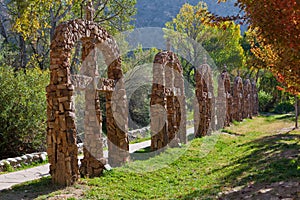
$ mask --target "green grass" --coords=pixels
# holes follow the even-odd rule
[[[146,141],[151,140],[151,136],[148,137],[135,139],[135,140],[130,141],[130,144],[140,143]]]
[[[274,120],[267,117],[257,117],[252,120],[247,120],[236,124],[223,130],[226,134],[217,133],[207,137],[195,139],[189,144],[179,148],[168,149],[159,153],[155,153],[155,158],[153,155],[142,161],[137,161],[130,163],[125,166],[105,172],[102,177],[91,179],[82,179],[80,184],[86,188],[79,197],[75,195],[67,198],[92,199],[215,199],[224,192],[236,188],[246,188],[251,185],[269,184],[275,182],[295,180],[299,180],[300,176],[300,162],[299,158],[300,146],[300,130],[287,131],[286,128],[294,126],[289,117],[283,118],[278,117]],[[64,193],[64,189],[42,195],[39,199],[45,199],[48,197]],[[142,149],[137,154],[145,155],[150,154],[149,149]],[[74,195],[78,185],[73,187]],[[232,199],[224,194],[221,197]],[[21,185],[17,190],[23,189]]]

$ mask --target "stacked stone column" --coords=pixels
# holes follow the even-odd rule
[[[242,121],[243,119],[243,114],[242,116],[243,110],[243,92],[244,94],[243,88],[243,84],[242,80],[240,76],[237,76],[234,81],[233,88],[233,95],[232,112],[232,119],[236,121]]]
[[[232,121],[232,114],[231,116],[232,110],[232,99],[230,77],[229,73],[226,71],[225,70],[222,74],[222,79],[224,80],[224,84],[226,96],[226,116],[224,126],[229,126]]]
[[[200,137],[204,136],[208,134],[212,131],[212,123],[214,123],[215,119],[213,116],[215,114],[213,110],[214,106],[213,103],[214,97],[212,79],[212,75],[210,67],[206,62],[206,57],[204,60],[204,64],[198,67],[197,68],[195,73],[196,89],[195,93],[196,97],[196,105],[194,109],[194,113],[195,133],[195,137]]]
[[[85,135],[83,152],[85,157],[81,160],[80,173],[84,176],[92,177],[99,176],[102,172],[107,161],[103,157],[103,146],[101,133],[102,131],[102,122],[100,106],[99,97],[97,90],[96,80],[95,77],[99,75],[98,72],[96,51],[95,44],[88,39],[82,39],[83,46],[82,51],[83,71],[82,69],[84,75],[92,78],[91,82],[85,89],[85,110],[84,129]]]
[[[223,128],[225,124],[226,118],[226,94],[225,90],[224,81],[222,75],[223,74],[221,74],[218,79],[218,95],[216,99],[216,110],[217,124],[216,128],[219,129]]]
[[[177,128],[175,124],[175,98],[173,89],[174,87],[174,71],[172,68],[172,60],[168,60],[171,58],[167,57],[168,61],[167,60],[168,64],[166,64],[164,69],[165,73],[165,77],[166,95],[167,117],[167,130],[169,143],[173,143],[172,141],[177,139],[176,137],[175,139]]]
[[[174,53],[174,63],[173,67],[174,71],[174,87],[178,89],[176,92],[175,99],[175,117],[176,117],[175,121],[177,129],[176,130],[178,133],[179,141],[184,144],[187,142],[186,131],[186,119],[187,121],[186,114],[186,106],[185,91],[184,84],[183,71],[177,56]]]
[[[155,56],[153,68],[153,80],[151,100],[150,104],[151,108],[151,134],[152,132],[151,141],[151,149],[154,150],[160,149],[168,145],[173,146],[177,146],[179,142],[186,143],[186,112],[185,107],[184,86],[182,70],[177,56],[173,52],[167,51],[165,52],[160,52]]]
[[[124,163],[128,162],[130,158],[129,151],[128,126],[128,115],[127,100],[124,81],[121,66],[121,58],[115,60],[109,65],[108,72],[108,78],[115,80],[116,84],[114,92],[107,92],[106,95],[107,132],[108,142],[108,161],[110,165],[114,167],[119,166]]]
[[[253,110],[252,106],[253,102],[252,103],[253,97],[252,99],[253,94],[252,91],[252,87],[251,83],[249,79],[246,79],[244,82],[244,87],[243,85],[244,90],[243,99],[243,118],[252,118],[252,114]]]
[[[166,97],[165,92],[165,81],[164,64],[166,61],[166,52],[159,52],[155,57],[153,65],[153,80],[151,97],[150,104],[150,114],[151,120],[150,124],[151,132],[151,149],[154,151],[162,148],[166,146],[169,142],[168,138],[167,129]]]
[[[61,185],[71,185],[79,178],[78,165],[78,151],[76,143],[75,109],[74,104],[74,87],[71,83],[70,62],[71,50],[75,42],[68,38],[72,37],[72,33],[65,30],[63,24],[57,27],[54,39],[51,44],[50,59],[50,84],[46,87],[47,93],[47,151],[50,164],[50,173],[52,177],[52,182]],[[66,34],[69,37],[65,37]]]

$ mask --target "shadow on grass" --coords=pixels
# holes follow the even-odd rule
[[[287,114],[283,114],[279,115],[275,113],[268,113],[267,115],[263,115],[261,116],[266,116],[266,119],[265,119],[267,122],[271,122],[279,120],[282,120],[295,121],[295,114],[290,114],[292,113]]]
[[[230,130],[225,129],[221,129],[221,133],[225,133],[233,136],[245,136],[245,135],[240,133],[234,132]]]
[[[50,177],[45,177],[38,180],[33,181],[19,185],[13,187],[12,189],[0,191],[0,199],[3,200],[16,200],[14,199],[30,200],[42,195],[46,195],[58,190],[62,189],[65,187],[54,185],[51,181],[51,177],[49,176]]]
[[[138,150],[132,153],[130,153],[130,160],[132,161],[143,160],[147,160],[156,156],[159,155],[164,152],[171,147],[166,146],[161,149],[153,151],[152,151],[150,146],[148,147],[146,147]]]
[[[146,160],[150,158],[154,157],[159,153],[155,152],[157,151],[151,152],[151,147],[145,147],[147,148],[143,148],[136,151],[132,153],[130,153],[130,160],[134,161],[139,160]]]
[[[233,161],[228,165],[212,171],[212,173],[222,170],[230,172],[219,178],[219,185],[214,188],[210,188],[208,194],[212,194],[216,196],[210,198],[214,199],[216,198],[223,199],[270,199],[275,196],[278,199],[287,198],[300,199],[300,161],[299,157],[300,149],[300,135],[294,134],[280,134],[268,136],[239,145],[244,153],[244,155]],[[196,190],[182,198],[185,199],[202,198],[200,197],[208,191],[202,190]],[[223,193],[218,195],[221,190]],[[227,192],[223,190],[228,190]]]

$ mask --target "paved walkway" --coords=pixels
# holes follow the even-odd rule
[[[47,176],[49,176],[49,164],[48,164],[40,166],[31,168],[24,170],[9,173],[1,175],[0,176],[0,191],[6,189],[8,189],[15,185],[26,182],[38,179]],[[144,142],[134,144],[130,144],[129,148],[129,152],[132,153],[140,149],[142,149],[150,146],[151,145],[151,141],[149,140]],[[193,128],[189,128],[187,131],[187,135],[189,135],[193,133]],[[108,157],[108,151],[104,151],[104,157]],[[79,157],[80,160],[83,157]]]

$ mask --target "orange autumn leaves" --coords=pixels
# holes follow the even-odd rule
[[[246,19],[252,29],[255,30],[256,39],[255,43],[252,43],[252,53],[258,58],[258,62],[264,63],[264,67],[272,71],[277,77],[280,75],[278,79],[284,86],[285,90],[294,94],[300,94],[300,0],[295,0],[237,0],[237,4],[241,10],[245,12],[245,15],[239,19]],[[227,0],[219,0],[223,2]]]

